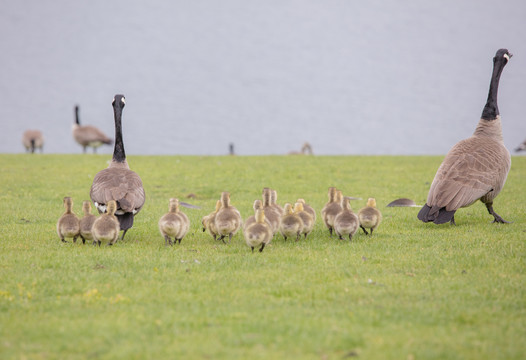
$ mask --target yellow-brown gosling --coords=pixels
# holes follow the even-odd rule
[[[115,214],[117,209],[117,205],[114,200],[110,200],[107,204],[106,212],[98,217],[95,221],[92,228],[92,233],[94,240],[94,244],[98,244],[100,246],[102,242],[108,243],[108,245],[113,245],[117,241],[119,234],[120,229],[119,222]]]
[[[292,205],[290,203],[286,203],[284,207],[284,214],[282,217],[280,224],[280,231],[285,240],[289,237],[295,237],[297,242],[300,237],[303,230],[303,222],[301,218],[298,214],[294,213]]]
[[[250,226],[250,225],[256,222],[256,218],[255,214],[258,209],[263,209],[262,201],[258,199],[254,201],[253,205],[254,215],[249,216],[245,221],[243,225],[245,230],[247,228]],[[270,223],[269,220],[265,217],[265,221],[270,227]]]
[[[439,224],[449,222],[455,225],[454,214],[460,208],[470,206],[478,200],[485,204],[487,210],[494,218],[493,222],[502,223],[508,223],[493,210],[493,202],[504,186],[511,164],[511,156],[504,144],[503,139],[500,114],[497,103],[497,96],[500,77],[503,69],[512,56],[507,49],[499,49],[493,59],[493,69],[487,101],[477,126],[472,136],[459,142],[452,147],[439,167],[431,185],[426,202],[418,214],[418,219],[424,222],[432,222]]]
[[[334,220],[337,214],[342,211],[341,203],[342,193],[334,187],[330,187],[328,190],[328,195],[329,199],[325,206],[322,208],[321,213],[325,226],[329,229],[330,236],[332,236],[334,225]]]
[[[272,190],[268,188],[264,188],[262,193],[263,201],[263,208],[265,212],[265,216],[269,221],[271,225],[271,229],[274,236],[279,230],[280,226],[281,216],[276,208],[272,206],[271,197]]]
[[[359,210],[358,215],[360,226],[366,235],[368,235],[366,228],[370,228],[370,233],[372,236],[373,231],[377,228],[380,223],[382,219],[381,213],[376,207],[376,202],[375,198],[369,198],[365,207]]]
[[[115,133],[115,145],[112,160],[107,168],[100,171],[96,174],[90,191],[90,197],[100,213],[105,213],[107,204],[111,200],[115,200],[117,205],[116,215],[120,225],[120,229],[123,230],[122,239],[124,239],[125,234],[133,225],[134,217],[143,207],[145,200],[145,194],[142,181],[139,175],[130,169],[126,159],[122,134],[122,112],[125,105],[125,99],[123,95],[115,95],[112,104],[114,111]]]
[[[357,215],[352,211],[350,204],[350,200],[348,197],[344,197],[342,203],[342,210],[336,217],[334,223],[334,229],[337,234],[342,241],[344,236],[348,236],[350,241],[352,241],[352,237],[356,232],[358,228],[359,224],[359,220]]]
[[[44,138],[41,131],[39,130],[26,130],[23,134],[22,142],[26,150],[26,152],[34,153],[36,149],[39,149],[41,153],[43,152]]]
[[[181,241],[188,231],[189,230],[190,222],[186,214],[180,211],[179,204],[179,200],[175,198],[171,198],[169,201],[169,212],[163,215],[160,219],[158,223],[159,229],[161,234],[165,240],[165,245],[172,245],[171,237],[175,238],[174,239],[174,243],[181,243]]]
[[[244,232],[245,240],[248,246],[251,247],[253,253],[255,247],[260,246],[259,251],[262,252],[265,246],[270,242],[272,237],[272,233],[268,224],[265,220],[264,210],[262,208],[258,208],[255,213],[255,217],[256,221],[247,227],[246,227]]]
[[[75,123],[73,124],[72,131],[73,136],[76,142],[83,147],[83,152],[86,153],[86,147],[93,147],[93,153],[96,153],[96,149],[103,144],[111,145],[112,140],[106,136],[103,132],[94,126],[90,125],[86,125],[84,126],[80,125],[79,116],[79,107],[78,104],[75,108]]]
[[[294,213],[298,215],[302,220],[303,224],[302,232],[300,233],[304,234],[304,238],[306,239],[307,235],[311,232],[312,232],[314,225],[314,221],[312,217],[309,213],[304,210],[303,203],[299,202],[296,202],[294,206]]]
[[[220,240],[226,243],[224,239],[227,235],[229,238],[229,242],[239,229],[240,229],[242,222],[241,214],[235,207],[230,204],[230,192],[223,192],[221,195],[221,207],[215,217],[215,224]]]
[[[67,242],[64,238],[73,238],[73,242],[76,242],[77,237],[79,236],[80,230],[79,220],[77,216],[73,213],[73,201],[71,197],[64,197],[63,204],[65,211],[59,219],[57,223],[57,233],[62,242]]]
[[[202,227],[203,232],[208,231],[211,236],[212,236],[215,241],[216,239],[218,234],[217,229],[215,225],[215,217],[217,213],[221,207],[221,201],[217,199],[215,210],[202,218],[202,223],[203,229]]]
[[[88,240],[93,241],[92,231],[92,227],[95,220],[96,220],[96,216],[91,213],[91,209],[92,209],[90,201],[83,201],[83,205],[82,209],[84,214],[80,221],[80,236],[84,244]]]
[[[316,213],[316,211],[308,204],[307,204],[303,198],[299,198],[296,202],[299,202],[303,204],[303,207],[305,211],[309,213],[312,217],[315,224],[317,218]]]

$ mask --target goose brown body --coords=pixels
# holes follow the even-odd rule
[[[497,92],[501,72],[511,56],[506,49],[500,49],[494,58],[494,67],[487,102],[480,120],[472,136],[457,143],[448,153],[439,168],[431,185],[426,202],[418,214],[418,218],[424,222],[433,222],[437,224],[448,222],[455,223],[454,214],[460,208],[469,206],[478,200],[485,204],[490,214],[494,216],[494,222],[506,222],[493,209],[493,201],[503,188],[511,165],[511,157],[503,142],[501,122],[497,104]]]
[[[23,134],[22,142],[26,150],[26,152],[29,152],[34,153],[36,149],[39,149],[41,153],[42,151],[43,153],[44,138],[42,132],[39,130],[26,130]]]
[[[73,124],[72,131],[73,136],[76,142],[83,147],[83,152],[86,152],[87,147],[93,147],[93,152],[96,153],[96,149],[103,144],[111,144],[112,140],[108,137],[100,130],[94,126],[90,125],[80,125],[79,116],[79,108],[77,105],[75,108],[75,123]]]
[[[142,209],[145,201],[145,194],[142,181],[138,174],[130,169],[127,162],[122,138],[121,117],[125,102],[123,95],[116,95],[113,102],[115,122],[115,146],[112,160],[107,168],[102,170],[96,174],[89,195],[100,213],[106,212],[106,204],[111,200],[115,200],[117,207],[115,214],[119,220],[120,228],[123,232],[122,239],[126,233],[133,225],[134,216]]]

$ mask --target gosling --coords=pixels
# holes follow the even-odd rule
[[[352,211],[350,204],[350,200],[348,197],[344,197],[342,204],[342,211],[335,217],[334,224],[334,229],[338,236],[340,240],[343,240],[343,236],[348,235],[350,241],[352,241],[352,237],[356,232],[358,228],[359,224],[359,220],[357,215]]]
[[[221,208],[217,213],[214,220],[220,240],[226,243],[224,239],[227,235],[230,241],[240,228],[242,221],[240,212],[236,208],[230,204],[230,192],[223,192],[221,195]]]
[[[203,232],[207,231],[208,229],[209,234],[214,238],[212,239],[216,240],[218,234],[217,229],[215,225],[215,217],[217,213],[221,207],[221,201],[217,199],[215,210],[202,218],[202,228]]]
[[[92,233],[94,240],[93,244],[96,245],[97,244],[100,246],[102,242],[107,242],[109,246],[112,245],[116,242],[119,235],[120,227],[119,222],[115,214],[117,207],[116,200],[111,200],[107,202],[107,207],[106,212],[97,218],[94,223],[92,229]]]
[[[377,228],[380,223],[382,219],[381,213],[376,207],[376,202],[375,198],[369,198],[367,202],[367,206],[363,208],[358,212],[358,216],[361,228],[367,236],[369,234],[365,228],[370,228],[370,233],[372,236],[373,231]]]
[[[179,204],[179,200],[175,198],[171,198],[169,201],[169,212],[163,215],[160,219],[158,223],[159,229],[161,234],[165,240],[165,246],[171,245],[174,243],[180,244],[183,238],[187,233],[189,229],[190,222],[186,214],[180,211]],[[172,243],[171,237],[174,237],[174,242]]]
[[[260,246],[259,252],[262,252],[265,246],[271,241],[272,235],[269,224],[265,220],[265,214],[263,208],[258,208],[255,213],[255,222],[250,225],[246,228],[244,232],[245,240],[248,246],[251,247],[253,253],[255,247]]]
[[[309,213],[312,217],[315,224],[317,218],[316,213],[316,211],[308,204],[307,204],[303,198],[299,198],[296,202],[298,202],[302,203],[305,211]]]
[[[80,220],[80,236],[84,245],[87,240],[93,241],[92,228],[93,224],[97,217],[91,213],[91,209],[92,209],[90,201],[83,201],[83,207],[82,207],[84,215]]]
[[[329,230],[330,235],[332,238],[332,234],[334,227],[334,220],[336,216],[340,213],[342,209],[341,205],[342,193],[334,187],[330,187],[328,190],[328,194],[329,200],[323,208],[322,207],[321,214],[325,225]]]
[[[282,214],[280,214],[278,209],[272,205],[272,199],[271,201],[272,194],[272,190],[269,188],[264,188],[262,193],[263,201],[263,208],[265,212],[265,216],[271,224],[271,229],[274,236],[278,232],[280,228],[280,222]]]
[[[263,209],[263,206],[261,200],[255,200],[253,204],[254,215],[251,216],[246,219],[243,225],[246,230],[250,225],[256,223],[256,218],[255,214],[258,209]],[[265,217],[265,221],[270,227],[270,223],[269,220]]]
[[[298,214],[294,213],[292,205],[290,203],[286,203],[284,207],[284,214],[281,219],[280,226],[280,231],[285,241],[289,237],[295,236],[297,242],[300,237],[303,230],[303,222],[301,218]]]
[[[300,202],[296,202],[294,206],[294,213],[295,213],[301,218],[303,223],[302,234],[304,234],[304,238],[306,239],[307,235],[311,233],[312,231],[314,226],[314,222],[312,217],[309,213],[304,210],[304,205]]]
[[[75,243],[77,238],[80,234],[80,226],[78,217],[73,213],[73,202],[71,197],[63,197],[63,203],[65,210],[64,214],[60,217],[57,223],[57,233],[62,242],[67,242],[64,238],[73,238],[73,242]]]

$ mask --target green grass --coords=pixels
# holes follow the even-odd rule
[[[507,183],[493,207],[510,225],[494,224],[482,203],[457,211],[457,226],[424,224],[415,219],[419,208],[386,208],[386,204],[398,197],[409,197],[422,204],[442,157],[345,156],[341,157],[270,156],[252,157],[131,156],[128,160],[132,169],[141,174],[148,199],[125,240],[112,247],[61,243],[54,228],[62,212],[62,197],[72,196],[78,214],[82,200],[89,199],[89,191],[94,174],[107,166],[108,156],[56,155],[0,155],[0,230],[0,359],[112,358],[242,359],[523,359],[526,348],[525,204],[526,157],[514,157]],[[347,195],[364,198],[351,204],[356,211],[365,204],[367,197],[375,197],[385,219],[372,237],[357,232],[352,243],[330,238],[319,217],[310,238],[297,243],[276,237],[263,253],[251,253],[239,232],[229,245],[220,244],[201,231],[200,218],[211,211],[222,190],[230,191],[232,203],[246,218],[264,186],[276,188],[280,205],[303,197],[319,212],[326,201],[328,186],[337,186]],[[179,246],[166,247],[157,227],[158,218],[167,211],[170,196],[201,206],[200,210],[184,209],[191,221],[191,230]],[[185,199],[190,192],[197,195],[197,199]]]

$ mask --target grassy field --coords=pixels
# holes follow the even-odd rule
[[[419,208],[386,208],[389,201],[406,196],[422,204],[442,157],[327,157],[281,156],[249,157],[129,156],[129,164],[142,178],[148,200],[123,242],[104,247],[60,242],[55,230],[56,222],[62,213],[62,197],[72,195],[79,215],[82,201],[87,199],[94,174],[107,166],[109,155],[0,155],[0,232],[0,359],[144,359],[352,359],[523,359],[526,352],[526,271],[525,262],[526,216],[526,157],[514,157],[506,186],[494,203],[495,211],[513,224],[495,224],[481,202],[459,211],[455,217],[458,226],[424,224],[415,219]],[[266,186],[277,190],[279,204],[303,197],[319,212],[327,199],[327,187],[336,186],[346,195],[364,198],[351,204],[356,211],[365,204],[368,197],[375,197],[385,219],[372,237],[357,232],[352,242],[330,238],[319,216],[313,234],[298,243],[277,237],[262,253],[251,253],[239,232],[228,245],[216,242],[201,230],[200,218],[211,211],[222,190],[231,191],[231,200],[245,218],[251,215],[252,203]],[[183,209],[191,221],[191,230],[179,246],[165,247],[156,221],[167,211],[170,196],[201,206],[201,210]],[[185,198],[192,192],[197,199]]]

